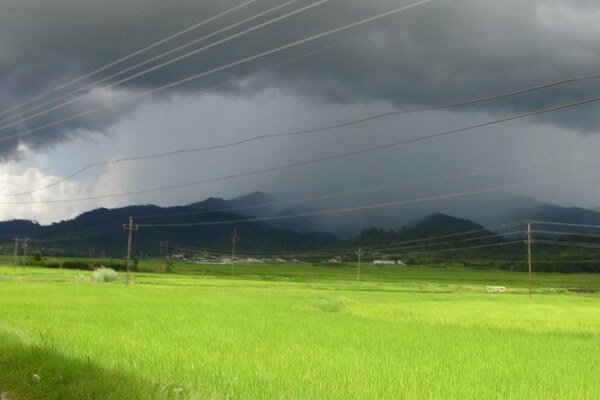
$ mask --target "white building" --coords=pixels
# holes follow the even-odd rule
[[[406,266],[406,265],[403,261],[399,260],[398,261],[385,259],[381,259],[379,260],[373,260],[373,264],[378,265],[395,265]]]
[[[373,264],[378,265],[396,265],[396,262],[393,260],[373,260]]]

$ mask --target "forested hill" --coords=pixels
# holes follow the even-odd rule
[[[231,200],[226,200],[213,198],[186,206],[162,207],[152,205],[132,206],[114,209],[100,208],[83,214],[74,219],[45,226],[32,221],[17,220],[0,223],[0,241],[3,253],[8,254],[13,250],[12,240],[15,236],[31,238],[30,249],[38,249],[47,255],[75,255],[79,256],[102,255],[113,257],[121,257],[125,254],[126,244],[126,232],[122,227],[132,215],[136,224],[181,224],[198,223],[203,224],[220,223],[215,225],[180,227],[142,228],[135,233],[135,252],[137,256],[154,256],[160,254],[160,242],[165,241],[184,246],[220,250],[230,249],[232,231],[235,227],[238,232],[240,250],[264,251],[303,250],[335,244],[339,241],[334,235],[322,232],[299,233],[288,229],[275,229],[266,223],[258,222],[222,223],[220,222],[243,221],[253,217],[242,212],[251,209],[257,204],[264,204],[266,198],[261,194],[255,194]],[[227,209],[241,210],[233,212]]]

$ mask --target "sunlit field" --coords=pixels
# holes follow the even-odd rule
[[[236,265],[234,277],[229,266],[180,265],[178,274],[136,273],[129,286],[121,272],[116,283],[92,283],[89,271],[0,266],[0,390],[12,399],[338,399],[357,398],[454,399],[477,398],[510,399],[596,399],[600,397],[600,295],[571,292],[574,288],[600,288],[600,275],[535,274],[533,298],[529,299],[526,274],[485,270],[469,270],[450,266],[446,268],[364,267],[357,285],[355,266],[271,265]],[[486,285],[506,285],[508,293],[486,293]]]

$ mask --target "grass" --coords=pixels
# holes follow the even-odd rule
[[[526,274],[455,268],[363,268],[360,288],[354,283],[355,271],[352,267],[326,267],[295,265],[238,265],[235,277],[228,276],[229,266],[176,266],[192,274],[135,274],[135,284],[127,286],[120,282],[92,284],[89,272],[27,268],[0,267],[0,388],[17,400],[40,399],[339,399],[354,398],[457,399],[468,398],[595,399],[600,397],[600,296],[568,293],[564,287],[600,287],[600,276],[589,275],[536,274],[534,299],[528,299]],[[505,294],[485,294],[485,284],[504,284],[512,290]]]

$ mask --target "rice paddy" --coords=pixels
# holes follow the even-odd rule
[[[533,299],[527,295],[527,276],[521,273],[457,268],[364,267],[361,284],[356,284],[354,266],[283,265],[236,265],[236,276],[228,276],[228,266],[191,266],[180,274],[136,273],[132,285],[125,285],[123,273],[116,282],[92,283],[91,272],[55,269],[0,267],[0,390],[13,400],[48,399],[342,399],[400,398],[405,399],[523,398],[534,399],[595,399],[600,397],[600,295],[572,292],[572,288],[600,288],[600,276],[590,275],[535,274]],[[486,293],[486,285],[506,285],[507,293]]]

